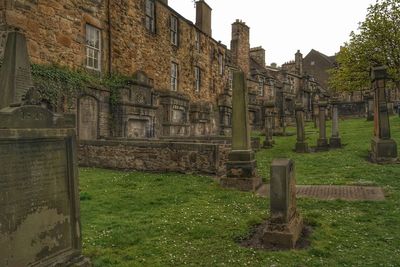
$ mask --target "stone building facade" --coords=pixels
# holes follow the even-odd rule
[[[237,20],[232,25],[232,40],[229,48],[212,38],[211,19],[211,7],[203,0],[196,1],[196,23],[187,20],[169,6],[167,0],[54,0],[42,1],[20,0],[2,0],[0,4],[0,58],[2,55],[7,32],[16,28],[27,35],[29,55],[34,64],[57,64],[76,69],[83,69],[96,76],[104,76],[116,73],[132,77],[132,81],[121,89],[116,105],[110,106],[110,92],[108,88],[91,88],[77,97],[73,110],[78,114],[78,131],[80,139],[87,140],[110,138],[120,138],[137,139],[144,138],[230,135],[232,107],[231,101],[232,77],[234,71],[241,70],[246,74],[249,91],[249,105],[250,121],[254,129],[263,129],[267,102],[274,101],[276,105],[277,122],[284,124],[294,119],[294,101],[302,101],[311,108],[317,82],[304,73],[301,52],[296,53],[294,63],[286,64],[279,69],[265,66],[265,51],[262,47],[250,48],[250,29],[244,22]]]

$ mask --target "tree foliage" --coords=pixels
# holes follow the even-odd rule
[[[385,65],[387,66],[394,82],[399,86],[400,76],[400,0],[379,0],[374,4],[369,7],[365,21],[359,24],[358,32],[351,32],[350,39],[341,49],[337,56],[338,68],[331,71],[331,75],[330,84],[331,88],[337,91],[352,91],[369,89],[369,71],[372,66]]]

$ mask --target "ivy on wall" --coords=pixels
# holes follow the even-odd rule
[[[110,102],[111,106],[115,106],[119,97],[119,89],[127,84],[127,83],[134,78],[116,74],[106,77],[100,77],[92,74],[85,70],[72,70],[66,67],[55,65],[44,65],[32,64],[32,76],[35,86],[38,90],[43,100],[48,102],[53,107],[58,107],[63,103],[59,101],[67,101],[68,105],[72,103],[73,99],[84,93],[91,87],[104,87],[110,89]]]

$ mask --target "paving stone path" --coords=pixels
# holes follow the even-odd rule
[[[380,187],[362,186],[336,186],[308,185],[306,186],[296,186],[296,191],[297,197],[306,197],[319,199],[324,200],[335,200],[358,201],[362,201],[366,200],[371,201],[381,201],[385,200],[384,190]],[[262,186],[257,192],[257,194],[263,197],[267,197],[269,194],[269,184]]]

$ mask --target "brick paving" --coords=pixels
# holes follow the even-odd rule
[[[301,185],[296,187],[296,191],[297,197],[303,197],[314,198],[324,200],[335,200],[358,201],[381,201],[385,200],[384,190],[380,187],[362,186],[342,186],[320,185]],[[257,194],[264,197],[269,196],[269,185],[263,185],[257,192]]]

